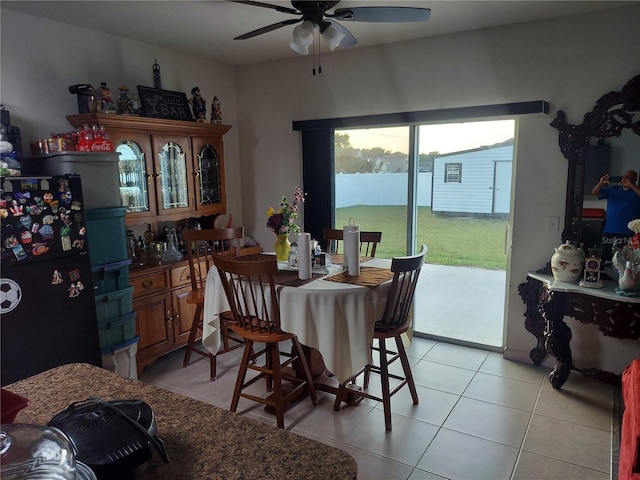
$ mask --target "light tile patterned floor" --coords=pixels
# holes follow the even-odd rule
[[[562,390],[554,390],[546,379],[547,369],[505,360],[498,353],[416,338],[408,352],[410,356],[420,399],[420,404],[414,407],[406,388],[392,398],[393,431],[385,433],[382,409],[378,403],[366,401],[355,407],[343,407],[340,412],[333,412],[333,396],[319,392],[320,403],[314,408],[307,398],[294,406],[285,414],[285,428],[296,433],[344,449],[357,460],[360,480],[388,479],[401,480],[467,479],[472,480],[606,480],[611,478],[611,449],[614,388],[573,372]],[[183,349],[162,358],[146,371],[140,380],[228,409],[236,376],[240,351],[218,357],[218,381],[208,381],[208,361],[199,355],[187,369],[182,367]],[[241,399],[238,413],[275,426],[275,418],[257,404]]]

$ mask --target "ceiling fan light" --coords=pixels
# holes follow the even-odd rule
[[[303,23],[295,27],[293,31],[293,39],[295,43],[301,46],[309,46],[313,43],[313,39],[315,26],[312,21],[306,20]]]
[[[297,43],[293,40],[290,44],[291,49],[297,53],[303,55],[308,55],[309,53],[309,46],[307,45],[301,45]]]
[[[340,44],[345,37],[345,33],[341,32],[336,29],[331,25],[322,33],[323,38],[329,43],[330,51],[334,51]]]

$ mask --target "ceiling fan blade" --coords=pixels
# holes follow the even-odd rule
[[[427,21],[430,16],[431,10],[427,8],[407,7],[381,7],[374,6],[370,7],[359,7],[336,9],[330,17],[345,21],[352,21],[373,22],[386,23],[409,22],[418,22]]]
[[[290,19],[288,20],[282,21],[244,34],[234,38],[234,40],[242,40],[252,38],[256,36],[276,30],[285,26],[300,22],[304,19]]]
[[[342,49],[351,47],[357,44],[357,40],[350,31],[336,21],[331,19],[326,19],[321,22],[320,29],[321,34],[324,34],[330,26],[334,28],[334,30],[340,34],[344,36],[339,43],[336,48]]]
[[[278,5],[275,5],[256,1],[244,0],[228,0],[234,3],[238,3],[267,8],[273,9],[283,13],[287,13],[297,15],[301,14],[301,12],[294,9]]]

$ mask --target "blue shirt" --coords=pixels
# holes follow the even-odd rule
[[[611,186],[601,190],[600,198],[608,199],[604,233],[631,235],[635,233],[627,227],[628,223],[633,220],[640,218],[640,196],[631,189],[626,190],[621,186]]]

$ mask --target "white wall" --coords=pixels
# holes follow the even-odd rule
[[[253,65],[236,69],[182,53],[2,9],[0,101],[11,111],[12,123],[21,128],[25,145],[31,139],[69,128],[64,116],[76,112],[75,97],[67,92],[69,84],[106,81],[115,90],[120,83],[151,85],[154,58],[161,64],[163,88],[187,92],[197,84],[209,102],[214,94],[222,100],[224,122],[234,127],[225,137],[225,151],[228,206],[236,221],[260,242],[269,246],[275,239],[265,226],[267,206],[278,204],[281,195],[292,195],[294,185],[302,185],[300,133],[292,131],[292,121],[538,100],[548,100],[552,113],[520,118],[515,147],[512,218],[508,303],[507,356],[527,361],[535,338],[524,330],[524,306],[516,290],[528,271],[543,267],[560,241],[560,233],[546,233],[547,216],[564,217],[566,163],[557,146],[557,132],[549,126],[556,110],[563,109],[571,123],[578,123],[603,93],[618,89],[640,70],[640,51],[637,47],[637,26],[640,22],[640,5],[617,10],[465,33],[380,47],[322,54],[322,75],[312,76],[309,58]],[[569,320],[574,333],[572,348],[576,364],[586,363],[618,371],[640,352],[637,342],[609,339],[593,332],[595,328]]]

